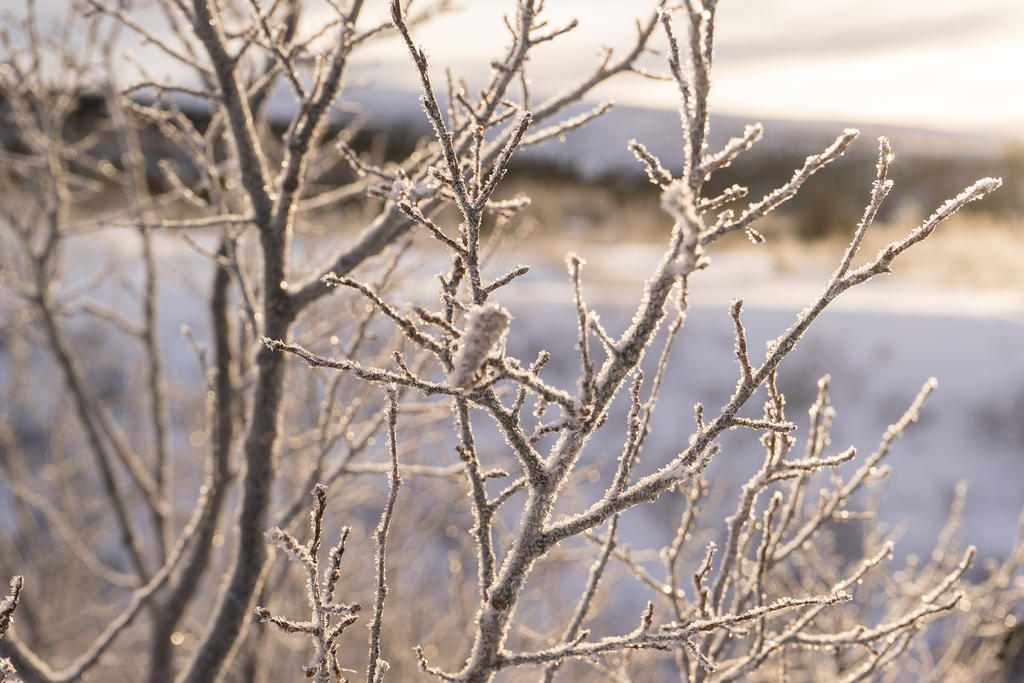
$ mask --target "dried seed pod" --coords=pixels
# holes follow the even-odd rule
[[[494,348],[506,335],[511,317],[506,309],[495,303],[491,303],[473,307],[467,315],[466,330],[462,340],[462,344],[455,356],[454,367],[449,379],[451,384],[464,389],[470,388],[488,356]]]

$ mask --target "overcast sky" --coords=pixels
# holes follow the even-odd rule
[[[890,123],[972,133],[992,133],[1024,138],[1024,0],[723,0],[719,3],[713,97],[714,111],[756,117],[827,120],[852,123]],[[577,16],[582,24],[575,32],[537,50],[528,74],[538,92],[556,90],[592,67],[600,45],[626,46],[633,36],[633,18],[644,16],[651,4],[642,0],[547,0],[545,10],[554,25]],[[486,77],[488,61],[500,54],[508,39],[500,18],[514,3],[504,0],[461,0],[458,11],[415,29],[415,40],[425,46],[438,79],[446,66],[474,82]],[[391,41],[374,46],[360,62],[359,74],[399,87],[415,87],[408,59]],[[599,93],[620,103],[673,108],[678,100],[673,86],[625,75]],[[652,58],[650,65],[662,68],[663,59]]]

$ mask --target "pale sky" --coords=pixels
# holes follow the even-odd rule
[[[752,117],[827,120],[843,123],[889,123],[968,133],[990,133],[1024,140],[1024,0],[723,0],[719,3],[712,98],[713,111]],[[537,50],[528,74],[538,93],[556,90],[590,69],[600,45],[624,46],[633,38],[633,18],[645,16],[652,4],[643,0],[547,0],[545,9],[553,25],[577,16],[582,24],[575,32]],[[500,18],[514,3],[504,0],[461,0],[458,11],[414,30],[415,39],[426,48],[437,82],[446,66],[475,83],[485,79],[489,61],[500,55],[509,38]],[[408,57],[390,41],[377,44],[365,53],[359,73],[393,87],[415,87]],[[657,107],[674,107],[678,101],[674,86],[622,75],[598,94],[623,103]],[[648,65],[663,70],[664,58],[651,56]]]

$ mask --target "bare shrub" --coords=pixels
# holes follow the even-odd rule
[[[277,680],[301,675],[332,681],[363,666],[368,682],[425,675],[463,682],[555,676],[702,680],[859,680],[908,674],[933,680],[978,680],[1008,675],[1012,658],[1024,544],[973,574],[974,549],[960,547],[961,491],[930,559],[892,570],[895,537],[876,521],[893,443],[918,417],[935,382],[928,382],[869,457],[830,448],[829,378],[819,381],[803,449],[776,380],[780,365],[822,311],[845,291],[890,271],[897,259],[965,205],[995,190],[1001,181],[985,177],[958,193],[902,238],[855,266],[863,239],[891,188],[889,142],[880,139],[875,178],[852,240],[820,294],[755,359],[748,348],[740,300],[731,305],[737,372],[733,393],[718,410],[696,405],[691,428],[679,424],[674,453],[646,453],[653,471],[638,470],[662,383],[671,379],[670,351],[687,316],[690,280],[710,265],[709,251],[729,232],[764,241],[754,223],[795,195],[806,180],[842,155],[858,135],[849,129],[805,161],[788,182],[748,204],[743,186],[706,197],[704,183],[761,139],[761,125],[752,125],[717,152],[707,148],[715,2],[656,5],[625,54],[608,53],[577,85],[544,102],[532,101],[525,70],[531,50],[574,28],[548,26],[534,0],[515,2],[509,46],[478,93],[450,76],[442,98],[413,33],[437,9],[391,5],[391,21],[367,26],[361,2],[327,3],[332,18],[311,26],[302,2],[158,2],[155,9],[90,0],[75,4],[58,30],[41,29],[34,6],[3,31],[2,257],[5,406],[2,412],[0,571],[23,572],[0,613],[0,676],[37,680]],[[655,186],[671,224],[663,253],[623,331],[608,330],[583,294],[584,258],[571,253],[566,260],[575,320],[575,350],[514,357],[517,321],[499,299],[529,268],[496,269],[492,260],[528,199],[497,194],[517,151],[572,132],[610,105],[567,119],[563,112],[613,75],[646,73],[639,61],[655,34],[668,37],[668,76],[679,89],[683,167],[676,175],[636,140],[629,145]],[[398,164],[358,154],[353,142],[363,121],[333,115],[351,55],[366,43],[397,35],[420,78],[424,110],[435,135]],[[722,523],[708,501],[716,487],[703,476],[726,431],[739,429],[758,439],[764,454]],[[117,37],[132,33],[191,75],[170,84],[148,76],[125,84]],[[642,506],[674,504],[670,536],[633,539],[655,547],[637,550],[624,540],[620,520]],[[450,264],[429,293],[402,283],[414,257]],[[197,304],[174,271],[199,262],[211,272]],[[163,327],[184,322],[201,306],[207,319],[177,342]],[[283,89],[292,103],[286,126],[276,125],[266,111]],[[269,634],[257,621],[307,636],[314,651],[290,653],[300,639]],[[550,378],[551,363],[577,366],[575,381],[561,387]],[[353,635],[361,604],[368,604],[369,650]],[[299,519],[314,491],[309,540],[300,540]],[[587,448],[617,443],[618,456],[601,464]],[[321,562],[323,536],[342,538]],[[18,629],[7,631],[19,595]]]

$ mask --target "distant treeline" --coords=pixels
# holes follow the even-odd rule
[[[986,157],[898,155],[889,175],[898,189],[880,211],[879,220],[884,221],[903,210],[930,212],[979,178],[989,176],[1003,177],[1004,186],[987,197],[985,202],[967,206],[963,212],[979,212],[1007,221],[1024,220],[1024,147],[1008,147],[999,157]],[[812,177],[798,195],[778,209],[778,214],[792,221],[799,236],[810,239],[850,230],[862,214],[875,173],[876,157],[850,151],[846,156]],[[709,197],[734,184],[749,187],[749,197],[735,204],[739,210],[749,201],[758,199],[790,179],[794,171],[803,165],[807,150],[784,152],[775,149],[760,153],[755,148],[745,155],[743,161],[719,172],[705,187]],[[639,169],[635,174],[617,172],[604,175],[595,180],[584,180],[571,168],[551,162],[528,160],[515,166],[511,175],[525,175],[555,183],[596,185],[629,201],[658,191]]]
[[[889,174],[899,190],[878,216],[881,221],[908,207],[921,212],[930,211],[981,176],[1000,176],[1004,186],[981,202],[964,210],[980,212],[1008,221],[1024,218],[1024,146],[1008,145],[1000,155],[980,154],[974,156],[958,153],[921,155],[899,154]],[[862,212],[874,174],[875,157],[858,148],[807,182],[803,190],[778,212],[792,221],[799,236],[813,238],[850,229]],[[648,183],[639,162],[634,173],[618,170],[593,178],[584,178],[571,166],[535,156],[513,162],[509,180],[518,178],[582,190],[592,186],[620,201],[646,201],[658,190]],[[735,183],[750,188],[750,199],[757,199],[789,179],[811,149],[780,150],[778,146],[760,149],[756,146],[737,164],[718,173],[706,188],[710,196]],[[349,144],[360,154],[369,154],[378,164],[405,158],[424,135],[418,126],[380,128],[371,117],[352,137]],[[153,190],[163,189],[158,164],[165,159],[174,163],[179,176],[188,183],[197,172],[154,125],[142,135]],[[69,139],[82,138],[108,121],[102,96],[87,93],[79,95],[79,107],[65,126]],[[339,156],[338,162],[324,171],[318,180],[323,185],[346,183],[354,178],[352,172]],[[202,133],[210,123],[205,109],[185,109],[190,122]],[[14,152],[23,151],[23,143],[12,137],[10,130],[0,129],[0,145]],[[98,150],[110,149],[109,162],[120,165],[113,152],[116,146],[112,141]],[[334,133],[352,119],[342,114],[336,121]],[[0,91],[0,119],[7,114],[5,97]]]
[[[899,154],[889,173],[898,190],[883,207],[879,217],[882,221],[907,207],[928,213],[979,178],[989,176],[1003,177],[1004,186],[986,198],[986,202],[969,205],[964,211],[985,213],[1003,220],[1024,219],[1024,146],[1008,145],[998,156],[987,153],[972,156],[955,153],[933,153],[929,155]],[[779,214],[793,221],[800,236],[813,238],[848,229],[861,217],[875,173],[876,156],[861,150],[872,148],[866,145],[852,151],[833,165],[811,178],[796,197],[779,209]],[[712,195],[734,184],[749,187],[750,198],[758,199],[788,180],[814,149],[780,150],[777,146],[760,149],[756,145],[740,162],[719,172],[707,186],[707,192]],[[618,170],[593,178],[585,178],[571,166],[533,156],[512,163],[510,181],[518,177],[559,185],[580,186],[591,185],[625,199],[646,199],[658,191],[647,179],[639,162],[634,173]],[[390,160],[404,158],[419,140],[420,130],[374,130],[371,125],[354,138],[353,147],[362,153],[369,150]]]

